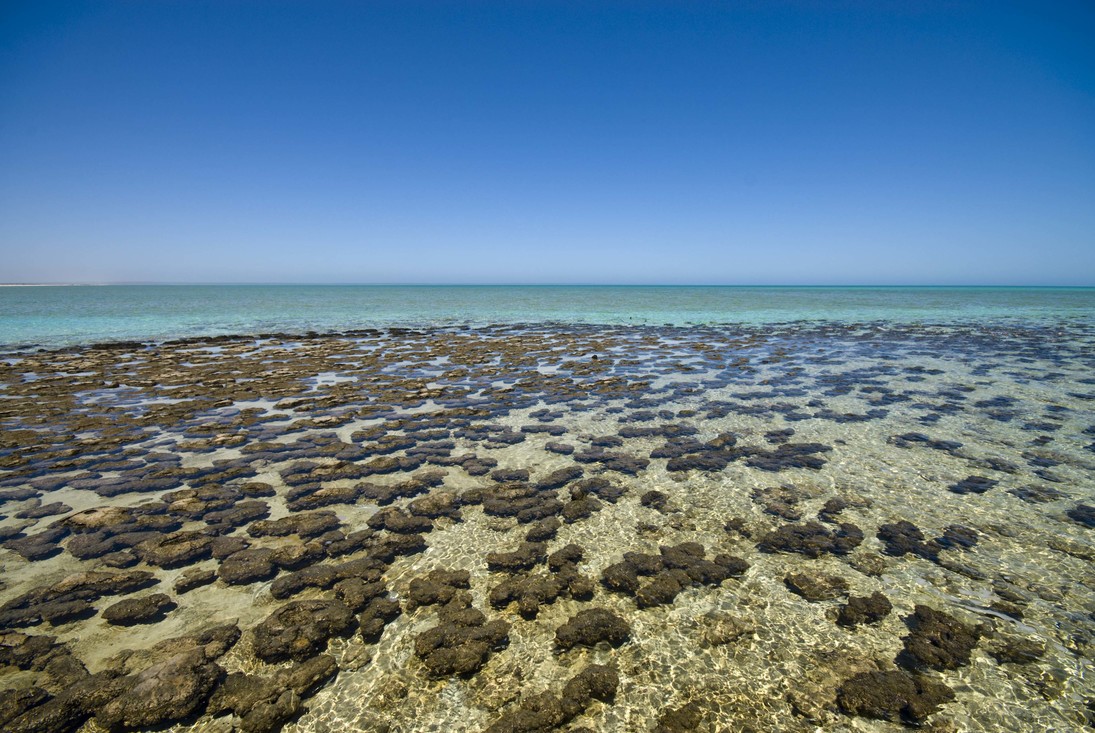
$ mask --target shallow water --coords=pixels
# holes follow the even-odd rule
[[[0,528],[19,526],[32,537],[91,507],[122,506],[177,519],[179,529],[247,539],[253,548],[286,546],[294,537],[252,536],[253,520],[229,527],[209,514],[223,507],[164,501],[166,492],[206,486],[222,502],[263,501],[270,521],[300,513],[289,504],[318,490],[394,485],[432,469],[445,472],[440,484],[393,501],[398,508],[447,491],[460,497],[458,517],[433,517],[422,552],[395,557],[382,572],[388,593],[403,609],[374,644],[353,632],[320,645],[339,662],[338,676],[304,696],[302,711],[285,730],[480,731],[546,690],[560,695],[567,680],[591,664],[610,665],[620,677],[613,701],[593,701],[558,728],[646,732],[691,702],[697,730],[901,730],[902,724],[853,714],[837,690],[860,672],[903,669],[949,686],[955,697],[925,719],[930,731],[1079,730],[1092,723],[1095,602],[1093,529],[1068,513],[1095,500],[1095,328],[1082,318],[1029,326],[814,323],[692,327],[513,324],[479,328],[400,329],[306,338],[276,337],[22,354],[1,369],[2,491],[32,487],[38,497],[5,500]],[[217,622],[237,621],[244,635],[217,663],[226,671],[266,676],[295,664],[262,662],[254,652],[254,627],[289,601],[272,597],[272,585],[292,571],[246,584],[212,583],[178,594],[172,584],[189,566],[221,570],[222,561],[205,555],[180,568],[159,568],[138,547],[133,568],[152,571],[160,583],[122,598],[165,592],[178,604],[157,621],[124,628],[106,623],[101,613],[120,597],[95,598],[87,619],[7,623],[22,633],[54,635],[92,673],[119,667],[110,658],[123,648],[139,650]],[[486,511],[483,495],[520,479],[490,476],[495,469],[528,469],[530,485],[558,469],[574,466],[625,491],[615,502],[602,497],[590,515],[567,514],[546,552],[574,543],[584,551],[576,572],[594,582],[592,600],[562,595],[526,619],[514,604],[494,608],[489,593],[511,574],[488,568],[487,554],[517,549],[530,525]],[[433,678],[414,648],[419,635],[438,623],[438,606],[410,607],[410,582],[435,569],[468,571],[473,608],[510,624],[507,642],[470,675]],[[602,583],[602,572],[629,552],[651,553],[688,541],[749,564],[739,577],[684,588],[666,603],[647,607]],[[979,631],[970,657],[948,669],[915,668],[898,659],[918,603]],[[78,532],[56,540],[56,554],[34,561],[0,550],[1,604],[81,570],[108,569],[100,556],[79,560],[70,551]],[[845,522],[863,531],[860,544],[814,556],[771,548],[770,533],[785,526],[806,527],[836,497],[846,504],[820,524],[829,533]],[[582,609],[609,608],[631,626],[628,642],[561,650],[555,631]],[[904,520],[914,523],[928,543],[956,526],[972,530],[973,545],[937,543],[923,555],[897,555],[879,536],[880,528]],[[882,620],[849,628],[834,622],[847,598],[879,591],[894,607]],[[383,506],[361,495],[314,508],[336,513],[343,535],[362,529]],[[837,575],[848,587],[831,599],[812,602],[789,590],[785,577]],[[0,668],[4,687],[43,686],[54,695],[62,684],[43,670]],[[377,458],[417,456],[394,470],[344,478],[323,473],[333,466],[378,467]],[[719,458],[696,468],[659,456],[673,435],[695,441],[683,455]],[[198,712],[177,729],[230,730],[239,718]],[[313,560],[323,566],[371,555],[389,527],[349,554]],[[61,500],[64,512],[36,519],[19,519],[18,512]],[[1033,643],[1039,658],[1010,662],[1006,652],[1022,639]],[[272,486],[273,496],[244,497],[236,489],[254,481]],[[498,462],[484,471],[452,460],[468,454]],[[780,445],[805,447],[812,461],[791,461]],[[728,434],[736,436],[735,450],[699,447]],[[332,589],[309,588],[292,598],[335,598]],[[573,446],[570,456],[546,449],[549,442]],[[572,481],[552,493],[567,506]],[[100,730],[89,709],[85,730]]]
[[[165,340],[180,337],[272,331],[321,332],[369,327],[512,324],[552,322],[621,325],[765,324],[812,321],[911,323],[1050,323],[1065,319],[1095,319],[1095,288],[1009,287],[816,287],[672,286],[433,286],[338,285],[113,285],[107,286],[0,287],[0,345],[51,347],[123,340]]]

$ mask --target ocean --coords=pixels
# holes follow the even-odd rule
[[[105,286],[0,287],[0,345],[53,347],[112,340],[160,340],[183,337],[275,331],[324,332],[379,326],[474,325],[545,322],[649,325],[756,324],[818,320],[843,322],[946,323],[1052,322],[1058,319],[1095,319],[1095,288],[895,287],[482,286],[189,285],[115,285]]]
[[[260,286],[0,287],[0,727],[9,730],[332,731],[789,731],[1084,731],[1095,723],[1095,290],[1039,288],[815,288]]]

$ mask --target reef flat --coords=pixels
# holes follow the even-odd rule
[[[268,334],[8,352],[0,363],[0,729],[14,731],[192,730],[387,731],[896,731],[915,724],[932,731],[1081,730],[1095,721],[1095,328],[1079,319],[1039,327],[818,322],[759,326],[634,327],[546,324],[349,331],[335,334]]]

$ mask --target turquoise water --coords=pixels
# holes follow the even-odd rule
[[[270,331],[328,331],[391,325],[521,323],[544,322],[625,324],[769,323],[806,320],[916,322],[1052,321],[1095,318],[1095,288],[803,287],[475,286],[168,285],[0,287],[0,344],[11,346],[59,346],[110,340],[138,340]]]

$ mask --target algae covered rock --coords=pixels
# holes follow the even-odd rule
[[[922,677],[914,676],[899,670],[881,672],[866,672],[856,675],[843,683],[837,692],[837,702],[841,709],[848,714],[896,722],[919,723],[938,710],[939,706],[954,699],[954,692],[944,684]]]
[[[144,728],[182,719],[200,710],[224,671],[198,650],[180,653],[127,678],[125,691],[101,707],[96,715],[97,722],[108,728]]]
[[[273,662],[289,659],[303,661],[321,651],[331,637],[349,632],[356,623],[351,609],[340,601],[332,600],[291,601],[275,611],[254,629],[254,652],[262,661]]]
[[[877,591],[868,596],[849,596],[848,601],[840,610],[837,617],[837,623],[842,626],[853,627],[860,624],[866,624],[877,623],[887,616],[892,610],[892,605],[885,595]]]
[[[979,629],[965,624],[945,613],[924,605],[915,605],[914,613],[905,620],[912,632],[904,638],[904,649],[898,657],[898,663],[910,668],[926,667],[937,670],[955,669],[969,664],[972,651],[977,645],[980,635]]]
[[[168,594],[158,593],[140,598],[126,599],[110,606],[103,611],[104,620],[113,625],[127,626],[157,621],[177,606]]]
[[[591,647],[605,641],[616,648],[630,639],[630,625],[622,618],[605,608],[595,608],[581,611],[557,629],[555,639],[557,646],[562,649],[570,649],[578,645]]]
[[[838,598],[846,594],[848,589],[847,583],[842,577],[823,574],[789,574],[784,579],[785,585],[792,591],[812,603]]]

